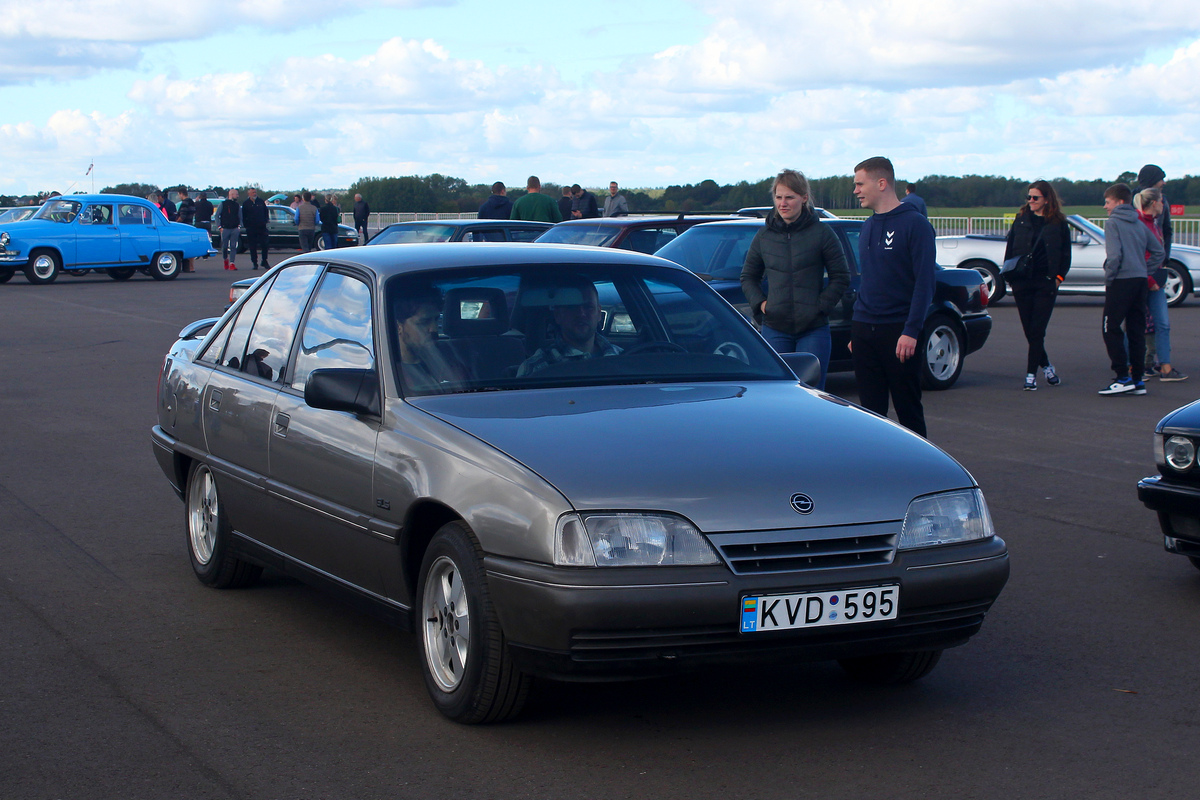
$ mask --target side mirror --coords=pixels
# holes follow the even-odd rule
[[[360,415],[381,416],[381,408],[378,372],[370,369],[318,369],[309,374],[304,394],[306,404],[314,408],[350,412]]]
[[[820,382],[821,368],[819,360],[814,354],[803,352],[779,354],[800,381],[810,386],[815,386]]]

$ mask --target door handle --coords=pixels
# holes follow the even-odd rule
[[[284,438],[286,438],[288,426],[290,422],[290,417],[282,412],[276,415],[274,422],[273,429],[274,434]]]
[[[222,397],[222,391],[214,389],[210,393],[209,402],[208,404],[210,409],[215,412],[219,412],[220,405]]]

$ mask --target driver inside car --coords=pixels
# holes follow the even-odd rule
[[[556,335],[553,343],[540,348],[521,364],[517,372],[518,377],[527,376],[563,361],[577,361],[621,354],[621,349],[607,340],[597,329],[601,317],[597,290],[593,283],[580,277],[562,283],[554,292],[551,307],[556,329]]]

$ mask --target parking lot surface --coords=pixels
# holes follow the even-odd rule
[[[0,288],[0,615],[0,796],[18,798],[820,797],[824,798],[1179,797],[1194,792],[1200,723],[1193,683],[1200,652],[1200,570],[1164,552],[1155,517],[1136,501],[1136,480],[1154,472],[1150,435],[1158,418],[1200,394],[1200,301],[1172,310],[1175,361],[1193,380],[1170,385],[1151,380],[1145,397],[1100,397],[1095,392],[1111,379],[1100,334],[1100,301],[1061,298],[1046,343],[1064,384],[1022,392],[1025,345],[1011,301],[992,309],[995,330],[950,392],[925,394],[930,438],[965,465],[983,486],[997,529],[1011,548],[1012,578],[975,639],[947,653],[930,677],[900,689],[864,688],[832,664],[720,671],[635,683],[539,684],[525,714],[513,724],[468,728],[444,720],[427,699],[413,639],[293,580],[271,574],[250,590],[221,592],[205,588],[190,574],[181,506],[151,455],[155,385],[163,354],[183,324],[222,310],[231,280],[253,275],[243,255],[234,274],[210,259],[174,282],[64,277],[52,286],[29,286],[20,276]],[[829,390],[855,400],[852,376],[832,375]]]

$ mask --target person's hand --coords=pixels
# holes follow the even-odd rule
[[[765,315],[766,304],[765,300],[760,303],[760,313],[761,313]]]
[[[915,354],[917,342],[915,338],[905,335],[901,335],[897,341],[896,352],[898,360],[902,363]]]
[[[1150,291],[1155,291],[1160,288],[1157,283],[1153,277],[1148,277],[1148,285]]]
[[[1055,276],[1056,286],[1056,287],[1061,286],[1061,285],[1063,281],[1064,280],[1062,276]]]

